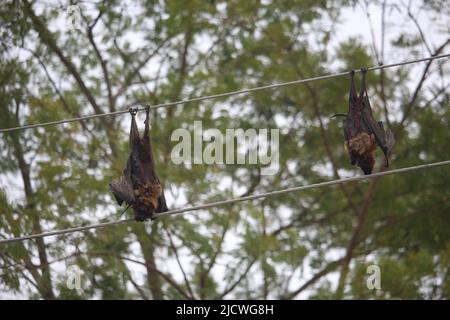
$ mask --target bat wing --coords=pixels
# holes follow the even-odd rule
[[[395,141],[394,136],[391,130],[387,129],[387,130],[384,129],[383,122],[379,121],[381,122],[378,122],[379,132],[381,133],[383,145],[380,145],[381,150],[382,149],[386,159],[386,167],[390,166],[389,165],[389,162],[388,157],[394,145]],[[378,143],[378,139],[377,137],[377,141]]]
[[[165,198],[164,193],[164,191],[163,191],[161,196],[158,199],[158,206],[155,212],[159,213],[168,211],[168,207],[167,207]]]
[[[144,166],[142,162],[139,158],[139,154],[137,150],[133,150],[129,158],[128,166],[130,174],[130,182],[131,180],[133,186],[136,186],[143,185],[146,183]]]
[[[370,131],[374,136],[377,144],[382,150],[385,156],[386,162],[385,164],[387,168],[389,164],[388,156],[392,148],[395,141],[391,130],[385,130],[382,121],[378,122],[374,119],[367,97],[364,104],[363,115],[363,121]]]
[[[118,204],[121,205],[124,201],[128,204],[132,204],[136,201],[135,200],[133,189],[131,185],[128,181],[124,176],[120,176],[122,177],[118,180],[109,184],[110,189],[114,195]]]
[[[351,130],[352,122],[347,118],[343,120],[344,136],[346,144],[347,145],[347,142],[351,139]],[[354,154],[348,150],[350,157],[350,161],[351,165],[355,165],[357,161],[357,160]],[[346,145],[346,149],[347,147]]]
[[[345,141],[348,141],[350,138],[350,134],[348,126],[348,122],[347,119],[344,119],[342,122],[344,131],[344,135]]]

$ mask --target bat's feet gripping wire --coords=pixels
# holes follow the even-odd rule
[[[130,106],[129,111],[132,116],[135,116],[137,113],[138,112],[138,108],[135,107],[131,107]]]
[[[364,67],[360,69],[363,74],[367,73],[368,69],[367,67]]]
[[[355,75],[355,71],[353,68],[350,72],[350,76],[353,77]]]
[[[150,108],[151,110],[150,105],[145,105],[144,110],[145,108],[146,114],[146,118],[144,122],[146,124],[147,124],[149,120],[149,116],[150,110]]]

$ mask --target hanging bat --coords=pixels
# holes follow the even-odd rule
[[[143,221],[153,218],[153,213],[167,212],[168,210],[165,199],[163,187],[155,171],[154,159],[153,157],[151,140],[149,132],[149,106],[146,110],[145,130],[142,139],[139,134],[135,118],[137,111],[136,109],[130,109],[131,117],[132,115],[129,143],[131,151],[125,168],[122,175],[119,180],[109,184],[110,188],[120,206],[124,202],[133,208],[136,221]]]
[[[340,116],[346,117],[343,121],[345,144],[345,149],[349,152],[351,165],[356,165],[360,167],[366,175],[371,174],[375,163],[375,152],[377,145],[382,149],[385,157],[385,166],[389,167],[389,161],[388,156],[395,142],[393,134],[389,129],[385,130],[382,121],[378,122],[374,119],[365,84],[367,69],[361,69],[362,75],[361,88],[358,96],[356,92],[354,80],[354,70],[350,73],[351,77],[351,85],[349,97],[349,108],[347,114],[336,114],[331,117]]]

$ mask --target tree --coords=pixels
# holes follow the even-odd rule
[[[131,223],[80,233],[1,245],[1,295],[49,299],[101,298],[105,299],[300,298],[448,298],[450,294],[449,264],[450,254],[448,167],[290,194],[158,219],[151,223]],[[4,128],[121,110],[132,104],[155,104],[313,76],[386,62],[387,21],[394,12],[408,20],[416,29],[396,30],[392,43],[397,62],[423,56],[448,52],[450,39],[447,21],[450,13],[442,11],[440,1],[424,1],[419,9],[444,22],[439,44],[433,46],[418,19],[417,8],[384,1],[375,3],[340,1],[226,1],[169,0],[126,3],[120,1],[80,2],[82,30],[68,31],[63,22],[69,2],[7,2],[1,6],[0,127]],[[347,105],[348,79],[335,79],[153,110],[151,128],[159,177],[164,182],[170,207],[198,204],[327,180],[360,173],[350,166],[344,149],[341,124],[328,118],[334,112],[344,112]],[[129,116],[120,115],[2,134],[0,141],[0,235],[5,238],[117,219],[116,212],[120,212],[108,190],[108,183],[118,177],[127,157]],[[448,64],[431,61],[418,66],[410,66],[369,73],[369,92],[375,113],[394,131],[397,140],[391,164],[397,168],[446,159],[449,149],[449,109]],[[258,165],[175,165],[170,158],[173,145],[170,134],[179,127],[192,128],[194,120],[201,120],[204,128],[280,128],[280,170],[274,176],[262,176]],[[338,41],[333,31],[341,25],[340,14],[344,6],[361,8],[368,15],[376,7],[380,7],[382,40],[366,42],[356,38]],[[81,292],[66,288],[66,268],[74,263],[84,271]],[[366,288],[367,265],[380,265],[382,289],[375,292]]]

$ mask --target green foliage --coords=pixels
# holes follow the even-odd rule
[[[336,297],[336,279],[345,274],[341,260],[354,236],[360,212],[367,207],[345,279],[342,297],[362,299],[413,298],[441,299],[450,297],[449,168],[436,169],[385,177],[375,182],[361,182],[294,193],[162,218],[147,224],[130,223],[57,237],[4,245],[0,249],[0,297],[18,296],[35,299],[66,299],[297,298],[327,299]],[[355,1],[252,1],[150,1],[89,3],[83,12],[83,31],[69,32],[55,22],[66,14],[57,6],[23,5],[23,16],[15,17],[12,1],[0,7],[0,128],[4,128],[119,110],[133,103],[156,104],[370,66],[378,63],[366,40],[336,38],[341,10]],[[151,131],[158,173],[164,184],[170,209],[322,181],[361,173],[351,167],[343,145],[341,121],[329,119],[330,115],[347,111],[348,79],[344,77],[155,110],[151,114]],[[0,237],[12,237],[118,219],[119,208],[108,190],[108,183],[119,176],[128,156],[129,115],[122,115],[2,134],[0,138]],[[441,65],[441,70],[430,68],[425,84],[414,94],[418,79],[409,66],[368,73],[368,88],[375,115],[394,130],[397,142],[391,159],[394,168],[447,159],[450,150],[450,93],[445,84],[449,66]],[[172,149],[178,142],[170,139],[175,128],[192,128],[195,120],[202,120],[203,129],[252,128],[280,128],[280,171],[274,176],[261,176],[259,165],[175,165],[170,159]],[[392,44],[399,53],[397,62],[418,52],[422,42],[419,33],[409,30],[393,38]],[[67,289],[67,266],[74,264],[84,271],[81,291]],[[378,264],[381,269],[381,291],[367,289],[367,265]],[[424,1],[424,11],[435,13],[441,1]],[[143,117],[138,114],[138,126],[143,128]],[[381,151],[377,151],[377,164],[382,163]],[[89,39],[88,26],[92,27],[93,39]]]

